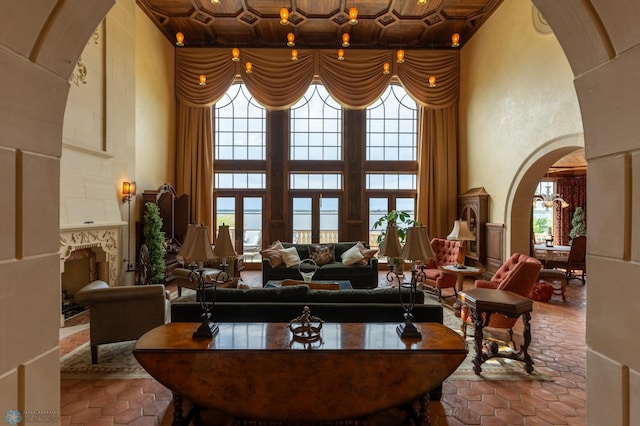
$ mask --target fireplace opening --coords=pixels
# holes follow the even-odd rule
[[[62,293],[61,297],[62,305],[61,307],[64,318],[67,319],[85,310],[85,308],[75,303],[74,298],[76,293],[87,284],[95,280],[99,279],[99,267],[96,254],[92,248],[86,248],[73,251],[64,263],[64,271],[61,276],[61,289]]]

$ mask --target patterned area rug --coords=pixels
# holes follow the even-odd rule
[[[99,346],[99,361],[96,365],[91,364],[90,348],[88,343],[61,358],[61,379],[120,379],[149,378],[148,373],[139,365],[132,352],[135,342],[131,341]],[[552,381],[551,377],[535,371],[528,375],[524,369],[524,363],[510,359],[496,358],[485,362],[482,366],[482,374],[476,375],[473,371],[472,359],[475,355],[472,338],[467,337],[467,345],[469,352],[466,358],[456,371],[447,380],[497,380],[520,381],[531,380]],[[461,321],[450,309],[444,308],[444,324],[462,335],[460,329]],[[508,346],[500,345],[500,351],[508,350]],[[472,334],[472,326],[469,330]]]
[[[99,355],[97,364],[91,364],[91,358],[90,347],[88,343],[81,346],[72,352],[62,357],[60,362],[61,366],[61,379],[121,379],[152,378],[137,361],[134,356],[132,351],[136,341],[131,341],[98,346]]]

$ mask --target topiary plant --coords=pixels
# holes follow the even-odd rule
[[[164,258],[165,254],[164,241],[164,233],[161,231],[163,223],[158,206],[150,202],[145,203],[144,227],[143,231],[144,233],[145,243],[149,252],[149,280],[156,283],[163,281],[165,274],[165,263]]]
[[[572,224],[572,228],[569,235],[571,239],[579,236],[586,235],[586,225],[584,211],[582,207],[577,207],[574,212],[573,217],[571,222]]]

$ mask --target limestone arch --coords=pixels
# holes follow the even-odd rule
[[[539,180],[554,163],[566,155],[576,150],[584,147],[584,137],[582,133],[576,133],[559,136],[542,144],[523,161],[513,178],[506,197],[505,208],[506,228],[511,231],[505,245],[506,253],[510,254],[516,252],[529,253],[530,245],[530,222],[532,195]]]

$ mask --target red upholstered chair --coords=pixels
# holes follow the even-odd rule
[[[534,284],[537,280],[539,273],[542,268],[541,262],[532,257],[519,253],[515,253],[503,264],[489,281],[483,280],[475,280],[475,287],[488,288],[494,289],[498,291],[510,291],[526,297],[528,297]],[[492,314],[490,321],[486,326],[496,328],[507,329],[509,334],[510,341],[513,342],[513,335],[512,328],[515,324],[518,318],[510,318],[500,314]],[[467,306],[463,305],[461,310],[462,328],[463,335],[466,339],[466,332],[467,324],[472,322],[470,312]]]
[[[447,274],[438,269],[438,266],[450,264],[456,264],[461,244],[457,241],[438,238],[433,238],[430,243],[436,257],[429,263],[425,265],[424,272],[426,276],[426,280],[420,284],[428,291],[432,290],[433,292],[438,294],[438,299],[441,300],[442,296],[442,289],[453,288],[453,295],[457,296],[457,292],[456,287],[457,279],[455,274]]]

